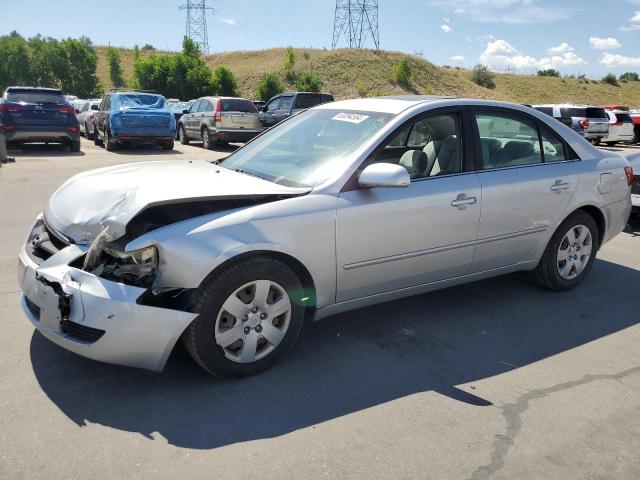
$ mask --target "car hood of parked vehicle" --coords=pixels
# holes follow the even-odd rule
[[[132,239],[149,231],[183,220],[220,211],[263,203],[308,193],[308,189],[287,187],[201,160],[187,161],[161,161],[127,164],[83,172],[71,178],[53,194],[44,213],[46,222],[54,229],[78,244],[90,244],[98,234],[108,228],[108,241],[118,240],[122,237]]]

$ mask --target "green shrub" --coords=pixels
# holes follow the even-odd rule
[[[227,96],[233,97],[238,96],[237,81],[235,76],[232,71],[223,65],[218,65],[213,72],[213,90],[216,95]]]
[[[295,81],[295,72],[294,70],[296,61],[295,54],[293,47],[289,46],[286,51],[284,62],[284,71],[286,79],[291,82]]]
[[[362,80],[360,79],[356,81],[355,85],[357,92],[360,97],[367,97],[369,90],[367,84]]]
[[[620,75],[619,80],[624,81],[639,81],[640,79],[638,73],[632,72],[627,72]]]
[[[609,73],[603,77],[602,80],[603,83],[614,86],[619,86],[617,79],[615,75],[611,73]]]
[[[539,70],[537,73],[538,76],[545,77],[560,77],[560,72],[554,69],[550,68],[551,69]]]
[[[495,76],[489,69],[486,65],[481,64],[477,64],[474,68],[472,72],[472,81],[478,85],[485,88],[494,89],[496,85],[495,84]]]
[[[392,81],[405,86],[409,85],[411,81],[413,74],[413,68],[410,62],[407,58],[402,58],[399,62],[392,67],[391,75]]]
[[[320,92],[322,88],[323,84],[319,77],[312,73],[309,72],[304,74],[297,78],[295,82],[295,86],[297,91],[308,92]]]
[[[109,66],[110,77],[113,87],[118,88],[125,86],[125,82],[123,77],[123,73],[121,65],[121,59],[119,51],[113,47],[107,47],[106,55]]]
[[[284,87],[276,74],[268,73],[264,73],[261,77],[256,90],[256,95],[260,100],[267,101],[277,94],[284,92]]]

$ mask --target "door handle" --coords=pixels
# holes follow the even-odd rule
[[[565,190],[569,189],[570,186],[569,183],[565,183],[560,180],[556,180],[556,181],[550,188],[551,191],[558,193],[560,193]]]
[[[458,195],[456,199],[451,202],[451,206],[459,209],[460,210],[464,210],[470,205],[477,203],[476,197],[469,197],[464,193]]]

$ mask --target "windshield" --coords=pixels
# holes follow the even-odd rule
[[[248,144],[220,163],[226,168],[244,172],[283,185],[297,187],[311,187],[321,184],[333,174],[344,167],[348,156],[352,154],[390,121],[395,115],[376,112],[319,109],[306,111],[280,124],[264,133],[259,139]]]
[[[120,107],[123,108],[143,108],[162,109],[166,108],[166,101],[163,96],[148,94],[121,94],[116,97]]]

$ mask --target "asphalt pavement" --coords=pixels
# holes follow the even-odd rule
[[[155,149],[121,150],[112,154],[83,140],[82,153],[71,153],[60,147],[35,146],[12,154],[17,161],[0,169],[0,356],[0,479],[168,478],[283,479],[640,479],[640,220],[602,248],[590,276],[578,289],[563,293],[548,293],[519,274],[483,281],[342,314],[306,326],[298,344],[277,367],[252,378],[224,381],[206,376],[180,347],[173,353],[163,374],[102,364],[68,353],[37,334],[20,309],[16,277],[17,253],[35,216],[42,210],[52,192],[71,175],[92,168],[130,162],[169,159],[220,159],[233,150],[205,151],[199,146],[176,146],[174,153]]]

